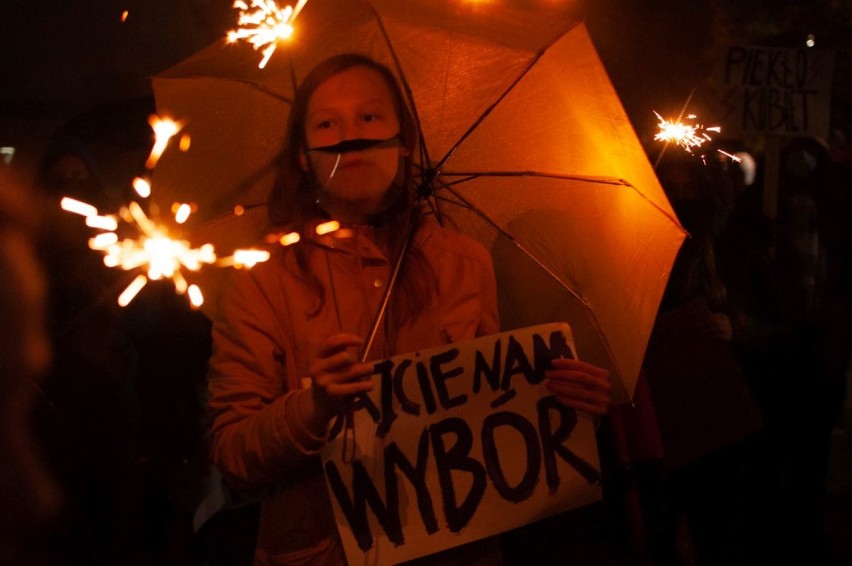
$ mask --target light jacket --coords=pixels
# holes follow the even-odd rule
[[[336,234],[304,236],[301,245],[317,246],[308,261],[325,291],[325,305],[316,313],[319,297],[301,275],[292,248],[278,247],[268,261],[248,270],[236,270],[218,305],[213,327],[213,354],[210,362],[209,379],[213,459],[230,485],[238,489],[269,489],[269,495],[262,505],[255,564],[335,564],[345,562],[318,457],[326,439],[308,430],[296,409],[296,396],[310,394],[309,364],[319,346],[331,335],[342,331],[365,337],[393,268],[376,243],[373,228],[356,225]],[[494,274],[490,256],[479,243],[428,218],[419,227],[414,242],[434,274],[438,294],[417,319],[402,326],[391,344],[380,331],[368,359],[376,359],[499,332]]]

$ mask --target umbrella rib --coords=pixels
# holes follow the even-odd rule
[[[623,179],[614,177],[594,176],[571,174],[548,173],[547,172],[529,171],[501,171],[479,172],[441,172],[442,177],[466,177],[463,179],[453,181],[453,184],[470,180],[473,178],[484,177],[522,177],[526,176],[548,178],[563,180],[571,180],[582,181],[592,183],[625,186],[635,188],[631,183]]]
[[[554,45],[562,36],[555,38],[539,50],[530,61],[527,66],[497,98],[488,107],[460,137],[447,152],[434,168],[439,172],[457,149],[478,127],[502,101],[533,68],[548,49]]]
[[[565,180],[572,180],[592,183],[626,187],[631,189],[660,213],[667,218],[675,225],[680,227],[680,222],[672,215],[646,196],[634,185],[626,180],[613,177],[601,177],[548,173],[532,171],[494,171],[477,173],[469,172],[442,172],[441,177],[463,177],[443,184],[443,187],[449,190],[451,186],[482,177],[521,177],[526,176]],[[687,232],[681,228],[685,234]]]
[[[607,352],[610,360],[612,360],[617,373],[621,376],[621,372],[616,363],[614,354],[608,340],[596,317],[589,301],[570,285],[561,278],[550,268],[539,259],[492,219],[453,189],[447,186],[446,190],[455,196],[467,207],[506,238],[513,245],[544,271],[550,277],[580,302],[589,314],[589,320]]]
[[[231,202],[234,196],[238,195],[244,191],[266,175],[276,167],[284,152],[281,152],[249,176],[241,181],[236,187],[228,192],[215,202],[214,209],[220,208],[219,203],[227,202]],[[248,208],[245,204],[243,208]]]
[[[445,189],[452,194],[469,209],[505,237],[517,248],[526,255],[567,291],[583,304],[586,308],[590,309],[591,305],[586,298],[582,296],[579,292],[561,278],[549,267],[540,260],[530,251],[519,242],[508,232],[496,223],[495,221],[452,188],[448,187]]]
[[[397,70],[398,78],[406,94],[411,108],[411,112],[418,135],[419,147],[421,158],[421,162],[431,169],[431,163],[420,119],[412,89],[403,70],[401,63],[382,19],[376,8],[371,5],[370,6],[375,16],[378,27],[384,39]]]
[[[234,83],[246,85],[285,103],[292,105],[293,101],[291,98],[282,95],[274,90],[270,89],[255,81],[221,77],[214,77],[199,75],[190,75],[183,77],[160,77],[161,81],[162,79],[171,80],[181,80],[193,78],[220,80],[230,83]]]

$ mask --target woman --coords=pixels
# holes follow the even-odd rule
[[[496,289],[490,257],[478,243],[441,225],[415,206],[411,172],[417,134],[393,75],[384,67],[359,55],[341,55],[322,62],[304,79],[291,110],[288,135],[289,155],[269,202],[272,220],[302,234],[300,244],[277,249],[270,260],[248,272],[236,272],[232,285],[224,292],[213,329],[214,351],[210,366],[213,458],[229,482],[236,488],[267,488],[271,490],[262,507],[255,559],[256,564],[339,564],[345,562],[324,483],[319,457],[331,420],[342,411],[351,397],[371,390],[372,363],[359,363],[359,353],[410,225],[416,228],[393,297],[375,340],[363,359],[372,360],[498,332]],[[562,359],[549,374],[550,387],[565,403],[592,414],[604,413],[610,396],[606,372],[582,362]],[[332,218],[341,223],[341,231],[318,236],[315,226]]]

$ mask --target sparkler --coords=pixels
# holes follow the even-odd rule
[[[681,147],[689,153],[693,153],[693,148],[699,147],[707,141],[712,139],[706,132],[713,132],[717,133],[722,130],[718,127],[710,127],[706,128],[700,124],[694,123],[685,123],[678,121],[670,121],[665,119],[658,113],[654,112],[659,121],[659,130],[654,139],[668,143],[674,143]],[[693,114],[689,114],[686,118],[693,122],[698,118]]]
[[[212,245],[205,244],[198,248],[192,248],[188,242],[170,238],[166,227],[150,219],[137,202],[133,201],[119,211],[122,220],[131,226],[138,237],[134,238],[120,238],[116,232],[119,224],[95,226],[102,229],[112,228],[112,231],[105,231],[90,239],[89,248],[104,253],[104,264],[109,267],[115,267],[127,271],[139,268],[147,268],[146,275],[140,274],[133,281],[120,295],[118,301],[121,306],[127,306],[149,280],[171,279],[178,294],[184,294],[190,288],[181,270],[199,271],[204,264],[213,264],[217,259]],[[191,304],[196,307],[202,304],[203,296],[197,287],[190,295]],[[90,214],[87,218],[87,224],[92,225],[89,220],[100,216]]]
[[[294,7],[289,5],[282,9],[278,6],[274,0],[251,0],[251,7],[242,0],[236,0],[232,6],[240,10],[238,21],[239,28],[228,32],[227,38],[230,43],[242,39],[248,41],[255,50],[262,50],[263,58],[257,67],[264,68],[276,48],[279,41],[288,39],[294,32],[292,24],[308,0],[298,0]]]
[[[187,294],[193,307],[199,307],[204,302],[203,294],[199,286],[189,284],[182,271],[197,271],[207,265],[250,267],[269,259],[269,252],[261,250],[235,250],[233,256],[217,259],[213,244],[206,243],[195,249],[185,240],[171,238],[167,227],[148,216],[138,202],[132,201],[113,215],[103,215],[92,205],[65,196],[60,202],[62,210],[84,216],[86,225],[101,232],[89,239],[89,247],[104,254],[103,262],[107,267],[127,270],[145,269],[145,273],[139,273],[118,297],[118,305],[127,306],[150,280],[171,279],[178,294]],[[182,128],[181,122],[151,116],[149,122],[155,133],[155,143],[146,166],[153,168],[172,137]],[[175,224],[184,224],[195,209],[195,205],[186,203],[175,203],[172,210]],[[151,195],[151,183],[146,179],[137,176],[131,184],[141,199]],[[129,231],[133,237],[119,237],[119,227],[125,235]]]
[[[659,121],[659,130],[654,139],[667,143],[673,143],[681,147],[689,153],[693,154],[693,148],[701,147],[706,142],[712,139],[708,132],[720,133],[721,128],[717,126],[711,127],[705,127],[699,124],[689,124],[678,121],[670,121],[665,119],[658,113],[654,112]],[[742,161],[739,157],[720,149],[715,151],[736,162]],[[694,121],[698,118],[693,114],[689,114],[686,119]]]
[[[203,293],[199,287],[187,281],[183,271],[197,272],[206,266],[249,268],[270,258],[270,251],[254,249],[238,249],[230,256],[218,259],[212,244],[206,243],[194,249],[188,241],[170,237],[168,227],[157,220],[148,216],[138,202],[132,201],[115,214],[101,214],[93,205],[64,196],[60,203],[61,209],[84,217],[86,225],[100,232],[89,240],[89,248],[104,254],[103,262],[106,266],[127,271],[142,270],[120,294],[117,301],[120,306],[127,306],[151,280],[171,279],[178,294],[187,295],[192,306],[197,308],[203,304]],[[182,122],[151,115],[149,122],[155,134],[155,144],[145,165],[152,170],[171,139],[183,126]],[[172,207],[173,223],[179,225],[186,223],[197,208],[192,203],[174,203]],[[351,231],[341,228],[337,221],[328,221],[315,227],[317,235],[333,234],[337,237],[349,237]],[[148,198],[152,192],[151,181],[137,176],[131,183],[139,198]],[[267,241],[287,246],[299,242],[301,238],[295,231],[285,234],[270,234]],[[234,210],[235,217],[241,215],[245,209],[238,205]],[[188,149],[188,137],[185,137],[187,148],[181,142],[182,150]]]

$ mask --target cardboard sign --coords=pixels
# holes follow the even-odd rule
[[[760,132],[774,134],[825,137],[828,133],[834,56],[831,52],[802,47],[798,49],[746,46],[731,46],[726,50],[721,67],[721,78],[723,89],[721,102],[726,129],[743,132]]]
[[[391,358],[375,363],[374,388],[369,397],[363,397],[349,417],[338,419],[323,454],[323,465],[339,531],[349,564],[392,564],[430,554],[517,527],[601,499],[599,466],[593,421],[560,404],[544,387],[544,371],[555,357],[574,357],[570,326],[561,323],[535,326]]]

